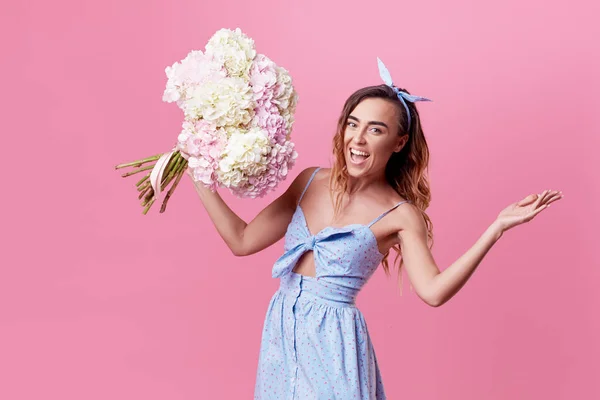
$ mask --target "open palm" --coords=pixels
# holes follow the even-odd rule
[[[503,231],[505,231],[515,226],[531,220],[538,214],[549,206],[553,202],[563,198],[562,192],[556,191],[546,190],[540,194],[532,194],[517,202],[510,205],[500,212],[497,218],[497,223],[501,226]]]

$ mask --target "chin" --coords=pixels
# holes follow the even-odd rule
[[[346,166],[347,174],[350,176],[354,177],[358,177],[364,175],[367,170],[368,172],[368,166],[364,163],[360,165],[355,164],[350,161],[346,161]]]

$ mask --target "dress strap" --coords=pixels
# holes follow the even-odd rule
[[[321,167],[317,167],[312,174],[305,187],[298,201],[298,205],[299,204],[303,197],[310,184],[318,171]]]
[[[405,200],[398,203],[380,215],[369,224],[368,223],[368,227],[370,227],[390,212],[392,211],[400,205],[404,203],[410,203],[410,201],[406,200]]]

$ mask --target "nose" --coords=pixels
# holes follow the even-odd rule
[[[354,136],[353,141],[357,143],[364,143],[365,141],[365,137],[366,133],[364,129],[362,130],[357,130]]]

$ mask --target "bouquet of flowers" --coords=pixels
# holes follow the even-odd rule
[[[284,180],[298,156],[290,139],[298,97],[287,70],[277,65],[264,55],[256,53],[253,40],[237,29],[221,29],[214,34],[205,46],[205,52],[193,49],[183,60],[165,68],[168,79],[162,100],[166,102],[176,102],[184,114],[182,129],[172,150],[166,153],[118,165],[114,168],[134,167],[132,171],[121,175],[125,177],[144,171],[150,171],[136,183],[145,215],[161,192],[173,181],[164,199],[160,212],[164,212],[168,200],[188,167],[194,181],[200,182],[213,191],[220,187],[225,187],[238,197],[261,197],[276,187],[280,181]]]

